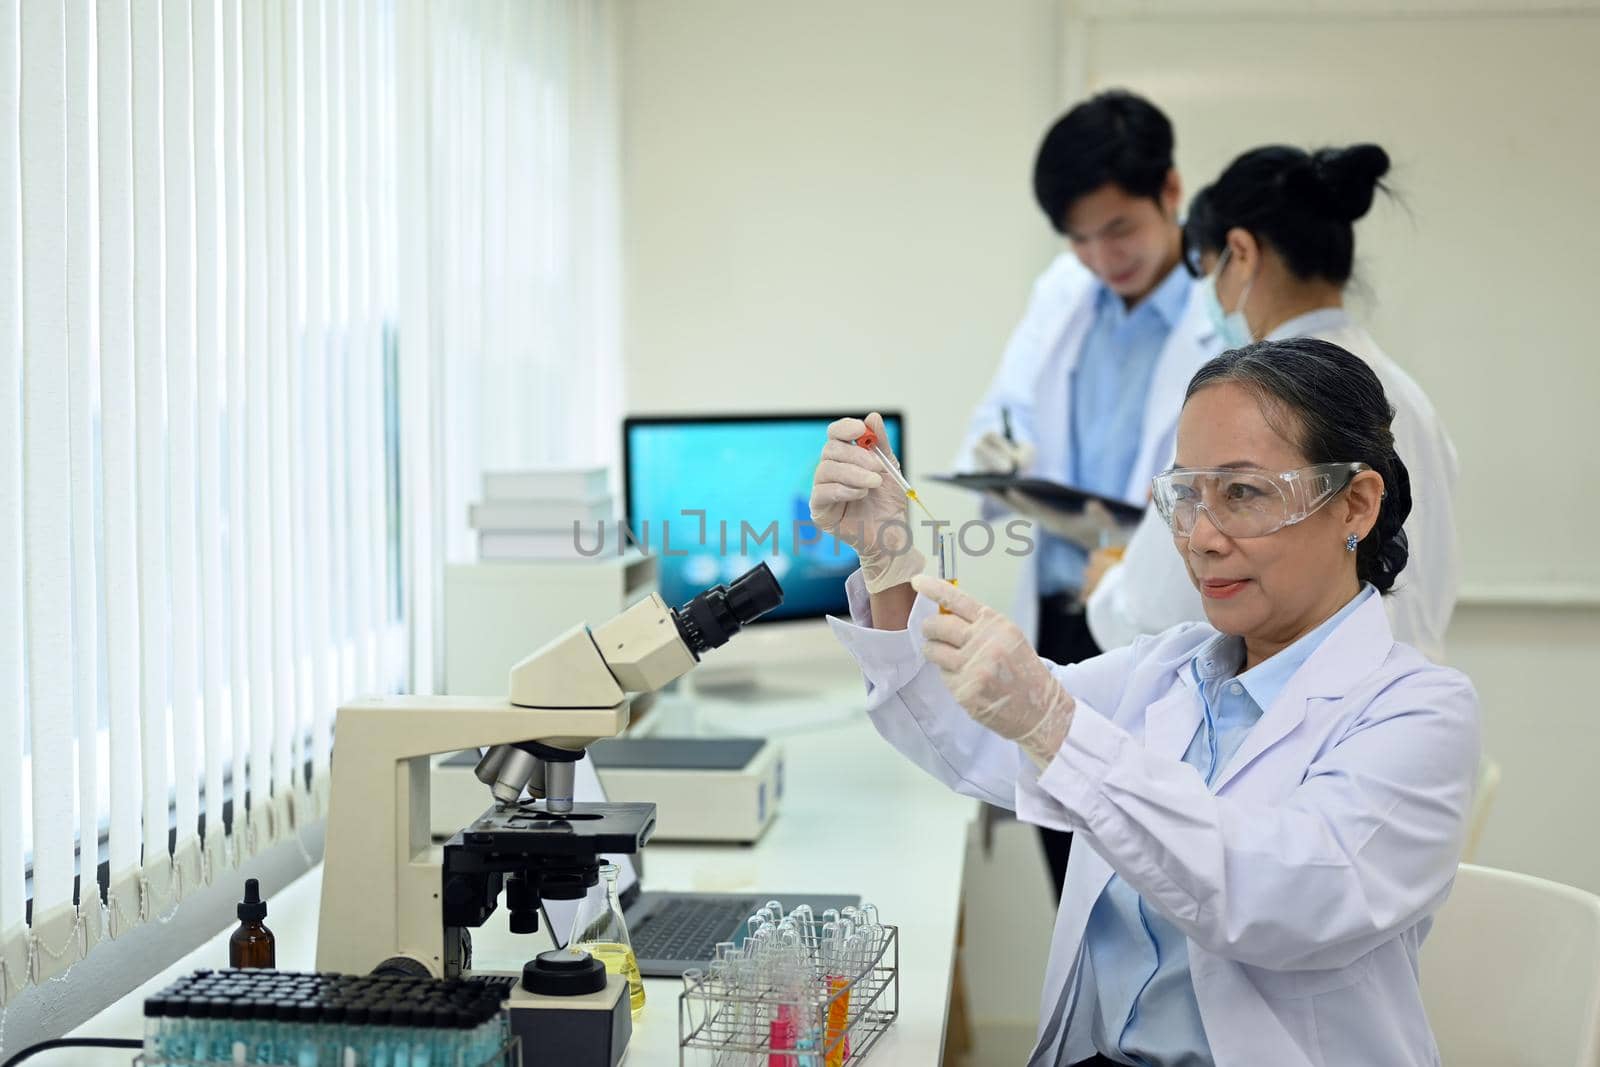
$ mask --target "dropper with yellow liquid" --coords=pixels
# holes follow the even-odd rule
[[[884,469],[900,488],[908,499],[918,506],[936,531],[940,525],[901,472],[899,466],[879,442],[876,434],[869,430],[855,440],[858,445],[871,451],[876,455]],[[940,577],[953,585],[957,584],[954,566],[954,544],[939,533],[936,544],[939,558]],[[942,605],[939,610],[941,614],[950,614]]]
[[[876,434],[869,430],[855,440],[858,445],[874,453],[885,470],[904,493],[907,498],[918,506],[930,521],[935,521],[931,513],[922,502],[915,490],[904,477],[895,461],[879,442]]]

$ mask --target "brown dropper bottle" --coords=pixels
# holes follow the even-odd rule
[[[240,923],[229,941],[230,966],[234,968],[275,968],[275,939],[273,933],[263,923],[267,910],[265,902],[260,897],[258,879],[252,878],[246,880],[244,899],[238,904],[237,913]]]

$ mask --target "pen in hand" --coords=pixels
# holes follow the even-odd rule
[[[1011,420],[1008,407],[1002,406],[1000,410],[1003,437],[1007,444],[1012,446],[1016,444],[1013,433]],[[1010,474],[1015,475],[1021,470],[1013,449],[1013,455]]]

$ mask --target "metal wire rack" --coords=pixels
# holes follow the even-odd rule
[[[716,969],[710,974],[688,973],[679,1002],[679,1067],[837,1067],[858,1062],[867,1056],[898,1015],[898,927],[882,925],[876,943],[857,959],[847,974],[830,974],[818,949],[820,923],[813,923],[802,935],[810,956],[812,973],[806,989],[799,991],[759,985],[738,974],[736,969]]]

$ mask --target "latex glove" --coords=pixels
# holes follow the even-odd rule
[[[948,613],[931,617],[923,624],[924,656],[939,668],[948,691],[976,722],[1020,745],[1038,767],[1044,767],[1053,759],[1067,737],[1076,703],[1054,676],[1046,662],[1035,653],[1026,634],[1007,618],[944,581],[930,576],[918,576],[910,583],[917,592],[938,602]]]
[[[1115,539],[1121,537],[1121,527],[1110,511],[1097,501],[1089,500],[1081,512],[1068,512],[1052,507],[1017,489],[1009,489],[1002,494],[1007,504],[1020,514],[1028,517],[1045,530],[1090,551],[1100,548],[1107,539]]]
[[[820,531],[833,534],[857,552],[868,591],[875,593],[906,582],[925,568],[925,557],[914,547],[906,514],[908,501],[896,482],[884,472],[877,454],[854,443],[870,429],[888,453],[887,434],[881,415],[873,412],[866,419],[844,418],[831,422],[814,477],[810,503],[811,519]]]
[[[973,446],[972,455],[978,470],[987,473],[1014,474],[1027,468],[1032,462],[1035,455],[1035,448],[1026,442],[1008,441],[1001,433],[990,430],[980,436]]]

